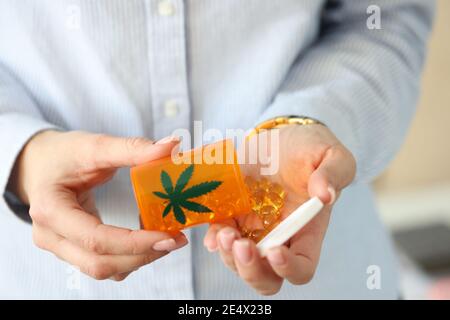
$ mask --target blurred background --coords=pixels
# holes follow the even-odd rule
[[[429,45],[429,53],[424,73],[421,97],[416,116],[403,148],[384,174],[376,180],[374,184],[382,217],[388,227],[392,232],[399,251],[404,298],[431,299],[445,298],[450,300],[450,94],[450,43],[448,34],[450,30],[450,0],[438,0],[438,6],[436,20],[432,38]]]

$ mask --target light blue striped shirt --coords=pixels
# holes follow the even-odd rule
[[[316,118],[327,124],[354,154],[358,164],[358,181],[344,192],[334,211],[323,249],[320,265],[312,282],[304,286],[285,285],[276,298],[394,298],[398,295],[393,255],[389,239],[378,218],[367,182],[382,171],[400,146],[413,113],[419,91],[420,75],[425,56],[426,42],[432,23],[434,1],[424,0],[244,0],[1,0],[0,6],[0,189],[5,190],[16,157],[27,140],[38,131],[54,127],[129,136],[143,136],[156,139],[169,135],[176,129],[191,127],[193,120],[203,120],[204,129],[250,128],[259,121],[281,115],[304,115]],[[189,230],[190,245],[134,273],[125,282],[96,281],[80,275],[63,262],[33,246],[30,226],[17,219],[2,197],[0,204],[0,297],[5,298],[260,298],[222,264],[217,255],[210,254],[201,246],[205,227]],[[97,199],[102,218],[106,223],[133,228],[138,228],[138,217],[127,170],[122,170],[110,183],[98,190]],[[378,266],[381,273],[381,288],[373,291],[367,285],[367,270],[372,265]],[[370,19],[373,12],[374,5],[381,9],[381,29],[372,29]]]

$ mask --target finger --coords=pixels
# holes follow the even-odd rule
[[[218,249],[217,235],[218,231],[227,226],[231,226],[236,227],[236,224],[233,219],[229,219],[229,220],[222,221],[220,224],[216,223],[210,225],[205,236],[203,241],[204,245],[208,250],[208,251],[213,252],[217,251]]]
[[[127,273],[123,273],[115,275],[109,278],[112,280],[117,281],[122,281],[126,279],[132,272],[125,272]]]
[[[309,257],[298,254],[296,255],[285,246],[281,246],[270,250],[267,254],[267,258],[272,268],[278,276],[287,280],[293,284],[298,285],[308,283],[313,277],[316,267],[315,263]]]
[[[267,260],[276,274],[281,277],[286,279],[294,284],[303,284],[309,282],[312,278],[319,262],[321,249],[323,241],[329,221],[330,215],[330,208],[328,205],[300,231],[291,238],[288,247],[284,246],[272,249],[268,253]]]
[[[208,229],[205,235],[204,240],[204,245],[207,249],[208,251],[213,252],[217,251],[218,249],[218,243],[216,240],[218,231],[226,226],[219,224],[212,224]]]
[[[241,278],[249,285],[263,295],[272,295],[278,292],[281,287],[283,279],[274,272],[268,262],[260,257],[254,242],[247,239],[241,239],[234,242],[232,250],[237,270]]]
[[[111,277],[110,279],[116,281],[122,281],[126,279],[130,274],[139,270],[139,268],[135,268],[137,269],[133,269],[132,271],[119,274],[117,274]]]
[[[95,279],[100,280],[108,279],[117,275],[123,275],[133,271],[138,268],[150,263],[155,260],[169,253],[153,251],[149,253],[140,255],[99,255],[84,249],[74,244],[68,240],[47,229],[37,226],[33,226],[34,238],[35,243],[41,248],[52,252],[59,258],[79,268],[81,272],[85,273]],[[121,276],[116,277],[120,278]]]
[[[298,232],[290,239],[289,244],[289,249],[293,254],[305,256],[310,258],[313,262],[317,263],[320,257],[321,247],[326,233],[330,218],[331,213],[331,209],[328,205],[308,223],[303,229]]]
[[[142,164],[153,160],[162,158],[170,155],[172,150],[181,141],[176,137],[168,137],[161,140],[156,143],[150,140],[143,138],[124,138],[105,135],[90,135],[89,144],[84,141],[85,149],[81,152],[83,155],[83,159],[79,159],[85,164],[92,163],[94,168],[100,169],[105,168],[117,168]]]
[[[134,255],[148,253],[156,246],[161,246],[161,242],[166,246],[168,251],[175,246],[173,237],[167,233],[155,231],[137,230],[131,230],[102,224],[97,217],[85,212],[78,204],[73,194],[65,191],[60,191],[53,194],[51,193],[47,196],[51,199],[51,203],[46,203],[40,208],[32,208],[30,211],[33,220],[39,224],[47,227],[63,237],[90,251],[100,254],[113,254]],[[184,235],[181,232],[178,236],[187,241]]]
[[[234,271],[237,271],[234,260],[233,251],[232,253],[233,242],[238,239],[240,239],[240,234],[235,228],[227,227],[223,227],[217,234],[217,240],[220,256],[225,265]]]
[[[311,197],[318,196],[325,204],[332,204],[336,199],[337,193],[352,182],[354,178],[356,169],[356,163],[351,153],[342,146],[340,145],[336,145],[327,150],[318,168],[312,173],[308,183],[308,192]]]

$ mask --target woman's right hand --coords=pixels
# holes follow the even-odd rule
[[[137,165],[169,155],[179,140],[169,137],[155,143],[142,138],[123,138],[80,132],[68,132],[44,131],[33,137],[24,148],[16,163],[11,180],[13,192],[25,203],[30,205],[34,243],[40,248],[51,252],[61,259],[77,267],[84,273],[98,280],[106,279],[123,280],[133,271],[187,244],[187,238],[181,233],[173,237],[166,233],[141,230],[130,230],[103,224],[98,215],[93,192],[94,188],[105,183],[113,177],[118,168]]]

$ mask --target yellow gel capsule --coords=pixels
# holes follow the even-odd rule
[[[250,231],[251,230],[247,229],[245,226],[241,226],[243,227],[240,227],[240,231],[242,236],[247,237],[249,235]]]
[[[242,216],[241,221],[242,224],[246,229],[251,230],[259,229],[263,229],[263,224],[257,213],[253,212],[250,213],[244,216]]]
[[[282,207],[284,203],[283,198],[278,194],[274,192],[269,192],[265,197],[265,203],[270,204],[274,206],[278,209]]]
[[[255,192],[252,197],[252,209],[255,210],[261,210],[259,209],[263,206],[265,198],[265,194],[264,191],[260,190],[259,190]]]
[[[263,179],[259,180],[258,185],[259,188],[265,191],[267,191],[271,185],[270,181],[266,178],[261,178]]]
[[[258,185],[257,181],[253,178],[249,176],[248,175],[245,179],[245,183],[248,189],[251,193],[257,190],[258,190]]]
[[[277,216],[277,208],[272,205],[265,205],[261,208],[260,213],[262,216],[273,215]]]
[[[266,233],[266,230],[262,229],[258,229],[250,232],[249,237],[251,240],[258,241],[264,237]]]
[[[273,225],[278,219],[277,215],[272,214],[274,215],[268,215],[264,216],[263,220],[263,224],[265,228],[267,228]]]
[[[284,200],[286,193],[282,186],[277,183],[273,183],[266,178],[264,178],[257,180],[251,177],[245,177],[245,183],[250,194],[250,203],[252,210],[255,213],[246,216],[245,222],[241,229],[242,236],[256,241],[260,240],[274,228],[279,222],[282,208],[284,204]],[[254,221],[250,224],[250,220]],[[254,219],[247,219],[251,217]]]
[[[285,191],[281,185],[277,183],[273,183],[270,187],[268,191],[271,192],[273,192],[277,194],[282,198],[284,199],[286,195],[286,193]]]

